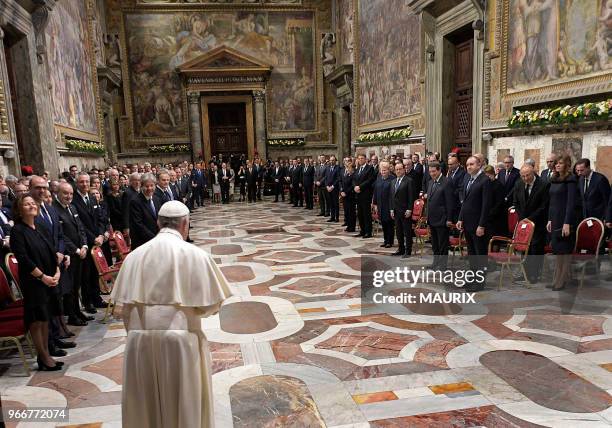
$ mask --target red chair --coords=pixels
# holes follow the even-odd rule
[[[493,236],[490,240],[488,250],[488,257],[496,263],[501,265],[498,290],[501,290],[504,270],[507,266],[511,273],[511,265],[519,265],[524,276],[527,288],[529,288],[529,284],[524,265],[529,247],[534,233],[535,224],[528,219],[523,219],[517,223],[512,239],[500,236]],[[495,242],[503,242],[507,244],[507,247],[493,252],[493,246]]]
[[[513,206],[508,209],[508,214],[507,218],[508,222],[508,230],[509,234],[513,234],[517,224],[518,224],[519,220],[519,216],[514,206]]]
[[[577,261],[582,263],[582,270],[579,288],[583,287],[586,265],[590,262],[594,262],[596,270],[599,271],[599,264],[598,262],[599,252],[605,231],[604,224],[598,219],[593,217],[589,217],[580,222],[576,230],[576,242],[574,250],[572,254],[572,260]]]
[[[112,290],[116,276],[119,271],[120,267],[115,265],[109,267],[101,247],[96,245],[92,248],[91,252],[94,263],[98,272],[99,284],[100,290],[104,293],[110,293]],[[102,322],[105,322],[108,316],[114,314],[114,306],[110,298],[109,299]]]
[[[19,294],[19,296],[14,296],[17,298],[21,298],[22,295],[19,282],[19,276],[18,261],[13,253],[8,253],[5,257],[5,266],[8,268],[13,284],[15,284],[16,290]]]
[[[455,223],[451,227],[451,233],[449,236],[449,247],[452,252],[453,258],[455,257],[456,251],[459,251],[460,256],[463,257],[463,253],[467,246],[467,242],[465,238],[464,232],[463,230],[459,231],[459,236],[453,236],[452,231],[457,229]]]
[[[17,348],[20,356],[27,376],[29,376],[30,372],[26,357],[21,343],[22,339],[24,339],[29,343],[31,356],[34,357],[32,350],[33,346],[29,339],[25,326],[23,317],[15,319],[5,320],[0,321],[0,343],[10,342],[9,344],[2,347],[0,347],[0,350],[5,350]]]
[[[124,261],[127,256],[131,251],[129,246],[128,246],[122,233],[117,231],[112,235],[113,241],[115,245],[117,253],[117,257],[120,262]]]
[[[414,236],[416,237],[417,251],[422,255],[424,247],[426,241],[430,238],[430,233],[429,229],[427,225],[427,219],[425,215],[425,201],[422,197],[414,201],[411,217],[413,222],[413,228]]]

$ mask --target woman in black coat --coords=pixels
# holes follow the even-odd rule
[[[48,347],[49,327],[49,321],[52,315],[49,307],[51,302],[52,287],[57,287],[60,277],[57,257],[53,243],[49,239],[47,234],[37,229],[35,220],[39,213],[39,207],[33,198],[28,195],[22,195],[13,203],[13,217],[15,224],[11,231],[11,237],[10,246],[19,264],[19,281],[23,296],[24,306],[24,321],[32,337],[37,353],[38,369],[44,371],[51,371],[60,370],[63,364],[51,358]]]
[[[490,209],[485,228],[486,233],[489,238],[493,236],[508,236],[508,232],[511,234],[515,231],[508,231],[507,213],[505,202],[505,194],[504,187],[501,183],[495,176],[495,171],[493,167],[488,165],[484,168],[484,172],[491,181],[491,194],[492,200],[490,205]]]
[[[246,201],[246,174],[245,169],[243,165],[240,165],[239,170],[237,174],[237,177],[240,190],[240,197],[239,201],[242,202],[242,201]]]
[[[123,219],[124,215],[122,209],[122,195],[120,189],[120,182],[111,179],[109,193],[104,198],[104,204],[110,220],[110,224],[114,231],[121,231],[129,226],[123,224]]]
[[[571,158],[565,154],[557,161],[553,175],[550,181],[549,197],[550,197],[547,229],[551,234],[551,243],[553,254],[557,255],[555,271],[552,287],[553,291],[565,288],[565,283],[570,277],[570,267],[571,257],[575,244],[576,208],[578,187],[576,176],[571,173]]]

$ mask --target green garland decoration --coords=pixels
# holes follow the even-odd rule
[[[191,144],[170,144],[168,145],[153,145],[148,147],[148,151],[151,153],[186,153],[191,152]]]
[[[387,142],[406,139],[412,134],[412,128],[409,126],[400,128],[383,131],[364,133],[360,134],[358,138],[358,142]]]
[[[608,120],[610,116],[610,111],[612,108],[612,99],[608,99],[604,101],[570,105],[560,106],[552,108],[545,108],[537,110],[515,110],[508,122],[508,127],[513,128],[521,128],[554,124],[573,123],[578,122]]]
[[[286,147],[291,147],[304,146],[306,141],[302,138],[290,138],[286,139],[271,139],[266,142],[270,146],[274,146],[279,147],[277,146]]]
[[[65,141],[66,143],[66,147],[71,151],[84,152],[88,152],[95,153],[103,155],[106,153],[106,148],[104,144],[78,139],[68,139],[68,137]]]

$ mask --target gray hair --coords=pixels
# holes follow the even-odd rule
[[[187,222],[189,219],[188,213],[186,216],[180,217],[168,217],[158,216],[158,223],[160,228],[169,228],[175,230],[179,229],[182,222],[186,220]]]
[[[536,164],[534,159],[530,158],[529,158],[525,160],[524,163],[530,165],[535,168]]]
[[[140,180],[141,178],[141,174],[137,172],[136,172],[129,174],[129,178],[130,182],[134,180]]]
[[[91,175],[86,172],[79,172],[77,175],[77,181],[79,177],[86,176],[89,178],[90,176]]]
[[[155,185],[157,182],[157,180],[154,174],[150,173],[145,173],[143,174],[142,174],[140,179],[142,184],[144,185],[145,183],[150,181],[154,183]]]
[[[5,182],[9,182],[16,183],[18,182],[18,178],[16,176],[12,175],[7,175],[5,179]]]
[[[168,169],[164,168],[160,168],[157,174],[158,179],[162,174],[168,174],[169,176],[169,172]]]

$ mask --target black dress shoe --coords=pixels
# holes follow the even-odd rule
[[[390,248],[393,246],[391,244],[388,244],[384,245],[384,248]]]
[[[334,222],[334,219],[331,219],[331,218],[326,221],[328,222]]]
[[[56,346],[61,349],[68,349],[77,347],[75,342],[68,342],[61,340],[57,339],[59,340],[55,340],[55,346]]]
[[[88,322],[86,321],[91,321],[95,319],[93,316],[85,315],[85,314],[81,312],[77,314],[77,318],[82,320],[83,321]]]
[[[406,253],[402,255],[402,259],[406,259],[410,257],[411,257],[411,255],[407,253]]]
[[[49,354],[54,357],[62,357],[67,355],[67,352],[61,349],[57,349],[50,351]]]
[[[387,244],[385,243],[382,244],[378,247],[383,248],[387,246]]]
[[[315,216],[324,216],[324,214],[320,213]]]
[[[404,254],[404,250],[397,250],[396,252],[392,253],[392,256],[400,256]]]
[[[346,231],[344,232],[355,232],[355,229],[354,228],[350,229],[348,228],[344,230]]]
[[[94,307],[93,305],[89,305],[91,306],[86,306],[84,309],[86,313],[93,314],[97,313],[97,311]]]
[[[339,219],[334,219],[334,222],[339,223]]]
[[[86,325],[87,325],[87,321],[86,321],[83,319],[75,317],[74,318],[70,317],[72,318],[68,318],[68,325],[73,325],[77,327],[82,327]]]
[[[363,239],[365,239],[372,238],[372,234],[365,234],[367,235],[363,235]]]
[[[43,363],[40,359],[37,359],[38,367],[38,371],[57,371],[62,369],[63,364],[58,364],[58,362],[56,362],[55,366],[48,366]]]
[[[188,243],[192,243],[195,241],[190,238],[187,238],[185,241]]]
[[[341,225],[341,226],[346,227],[348,226],[346,222]]]
[[[363,237],[364,235],[360,233],[356,235],[353,236],[357,238],[359,237]]]

